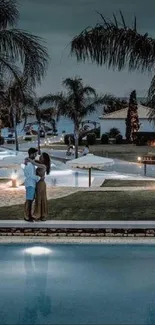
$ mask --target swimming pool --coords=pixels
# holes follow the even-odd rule
[[[0,244],[0,324],[93,324],[155,324],[155,245],[131,245],[79,244]]]

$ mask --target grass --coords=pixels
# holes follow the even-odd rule
[[[115,191],[107,192],[79,192],[63,198],[53,200],[49,200],[49,219],[56,220],[155,220],[155,192],[150,190],[151,191],[141,191],[113,192]],[[23,205],[15,205],[17,206],[1,207],[0,210],[0,218],[9,220],[10,219],[23,219]]]
[[[0,185],[1,183],[4,184],[2,183],[7,183],[12,179],[6,178],[0,178]]]
[[[154,187],[155,185],[155,181],[150,180],[152,181],[147,180],[149,181],[143,180],[123,180],[115,179],[117,180],[111,179],[107,179],[109,180],[105,180],[105,181],[102,185],[101,187],[147,187],[151,186]]]

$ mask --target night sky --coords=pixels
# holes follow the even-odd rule
[[[147,32],[153,37],[155,37],[155,0],[149,0],[76,0],[19,0],[19,8],[21,16],[19,27],[29,31],[44,38],[47,46],[50,57],[50,64],[47,75],[41,86],[37,90],[38,94],[42,95],[51,92],[53,93],[61,90],[61,83],[63,78],[79,76],[83,78],[84,82],[93,86],[100,93],[112,93],[118,96],[127,96],[133,89],[137,89],[137,94],[141,97],[145,96],[151,80],[151,75],[133,72],[129,73],[125,71],[120,72],[109,70],[104,67],[98,67],[94,64],[90,63],[77,63],[76,58],[70,57],[70,48],[69,44],[72,38],[79,33],[85,28],[89,26],[93,26],[98,22],[100,22],[100,18],[96,12],[97,11],[101,12],[106,17],[111,19],[113,11],[117,15],[121,9],[127,22],[132,23],[135,14],[137,17],[137,24],[139,31],[143,33]]]

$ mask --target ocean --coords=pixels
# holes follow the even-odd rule
[[[67,133],[73,133],[74,131],[74,126],[72,121],[66,118],[62,117],[61,117],[59,121],[59,122],[56,123],[56,127],[58,131],[58,134],[61,134],[63,130],[64,131]],[[98,107],[95,112],[86,116],[83,120],[89,120],[91,121],[100,123],[99,115],[100,117],[103,113],[103,106],[98,106]],[[24,135],[24,133],[23,128],[24,124],[23,122],[19,124],[17,128],[18,135]],[[8,133],[8,128],[4,128],[2,131],[2,136],[7,137]],[[28,123],[37,120],[33,117],[29,117],[27,121]],[[145,99],[143,98],[138,98],[137,101],[139,103],[143,101]],[[125,99],[127,98],[123,98],[121,99]],[[35,130],[35,127],[34,128]]]
[[[72,121],[66,118],[62,117],[61,117],[59,121],[56,124],[56,129],[58,130],[58,134],[61,134],[63,130],[64,131],[67,133],[73,133],[74,131],[74,126]],[[99,117],[100,116],[101,116],[103,112],[103,108],[98,108],[95,112],[91,114],[86,116],[83,120],[89,120],[95,122],[100,122]],[[24,129],[23,131],[24,122],[18,124],[17,129],[18,135],[24,135]],[[2,136],[7,137],[8,135],[8,128],[4,128],[2,131]],[[33,122],[37,120],[33,117],[29,117],[27,121],[27,123]],[[34,128],[35,130],[35,127]]]

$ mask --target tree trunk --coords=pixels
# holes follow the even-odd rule
[[[41,154],[40,141],[40,130],[41,126],[39,121],[38,126],[38,154],[40,155]]]
[[[75,158],[78,158],[78,150],[79,136],[79,131],[76,127],[74,132],[75,146]]]
[[[13,123],[14,125],[13,126],[15,134],[15,141],[16,151],[19,151],[18,134],[17,131],[17,117],[16,110],[13,106]]]
[[[16,147],[16,151],[19,151],[19,146],[18,139],[17,126],[16,124],[15,129],[15,141]]]
[[[0,138],[2,134],[1,135],[2,131],[2,120],[0,118]]]

